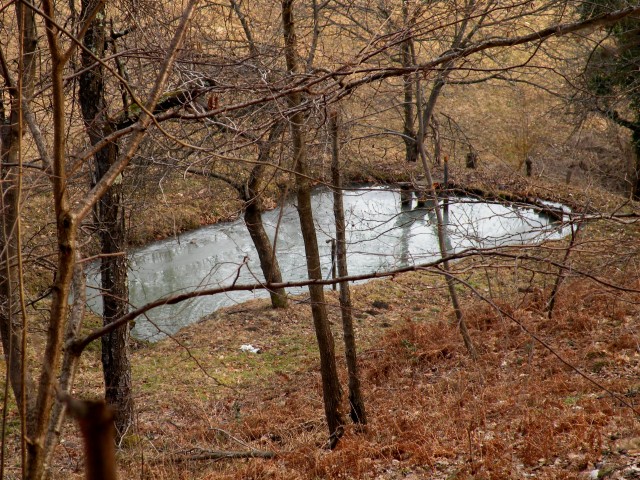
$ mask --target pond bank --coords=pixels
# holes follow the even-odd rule
[[[257,255],[243,221],[239,219],[233,222],[219,223],[135,250],[130,256],[130,301],[136,307],[167,296],[203,289],[215,289],[232,283],[253,285],[263,280]],[[345,209],[348,226],[348,253],[349,271],[353,276],[387,271],[427,262],[439,257],[436,235],[435,205],[416,203],[416,209],[400,205],[400,196],[397,191],[380,187],[362,187],[345,191]],[[509,244],[536,243],[561,236],[553,225],[554,219],[528,208],[513,208],[500,204],[459,197],[450,197],[444,214],[447,222],[447,243],[450,254],[468,248],[483,248]],[[256,291],[237,291],[194,299],[183,303],[157,308],[138,320],[134,332],[137,337],[148,340],[157,340],[221,307],[267,295],[267,291],[260,289]],[[263,213],[263,221],[272,240],[278,231],[276,246],[284,282],[301,281],[306,278],[305,257],[295,206],[290,200],[283,210],[278,209]],[[317,187],[312,198],[324,276],[329,276],[331,269],[331,241],[334,227],[331,193],[326,187]],[[291,289],[290,294],[304,293],[305,289]],[[96,291],[93,299],[99,299]]]
[[[461,295],[471,335],[480,347],[480,360],[474,364],[466,355],[447,300],[442,278],[430,272],[418,272],[357,286],[353,294],[364,393],[372,420],[369,431],[356,431],[348,425],[339,450],[319,453],[326,437],[321,408],[314,334],[307,305],[294,303],[288,310],[274,310],[261,300],[229,308],[179,332],[174,340],[160,342],[134,353],[138,391],[140,446],[122,451],[127,473],[139,471],[140,450],[144,449],[150,473],[176,479],[179,471],[192,478],[248,478],[257,472],[266,472],[275,479],[348,476],[393,479],[406,477],[444,479],[467,474],[471,470],[497,478],[534,475],[544,478],[579,478],[594,462],[622,468],[634,459],[619,452],[616,439],[640,436],[632,414],[575,375],[523,332],[466,288]],[[637,383],[637,323],[639,304],[612,298],[606,307],[592,300],[602,294],[598,286],[570,277],[559,301],[557,314],[551,322],[539,308],[545,294],[543,278],[523,275],[503,264],[495,270],[480,261],[477,271],[466,261],[459,265],[467,282],[492,300],[546,339],[563,356],[592,377],[621,393]],[[240,438],[253,448],[276,451],[278,458],[272,461],[170,463],[169,453],[199,448],[237,449],[234,438]],[[616,245],[624,232],[620,226],[601,230],[585,229],[585,242],[603,244],[608,249]],[[636,276],[622,264],[589,266],[616,282]],[[335,334],[338,359],[342,358],[338,299],[330,293],[327,300]],[[575,268],[586,269],[591,261],[588,252],[577,250]],[[261,354],[242,352],[242,343],[260,347]],[[530,251],[534,257],[550,253],[543,247]],[[470,465],[469,440],[478,457]],[[638,242],[637,232],[629,241]]]

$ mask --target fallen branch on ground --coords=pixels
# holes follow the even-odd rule
[[[151,463],[163,463],[168,461],[174,463],[180,463],[190,461],[213,460],[233,459],[254,458],[263,458],[267,459],[276,457],[276,452],[255,450],[243,451],[208,450],[201,450],[200,453],[194,454],[184,454],[174,455],[167,458],[165,457],[156,460]]]

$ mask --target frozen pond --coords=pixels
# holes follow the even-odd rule
[[[130,302],[137,307],[163,296],[203,288],[212,288],[232,283],[240,271],[237,283],[252,283],[263,280],[258,258],[242,218],[232,222],[220,223],[183,234],[178,237],[153,243],[130,254]],[[439,255],[436,233],[436,221],[433,204],[417,209],[415,199],[410,207],[400,207],[399,192],[379,187],[362,187],[345,192],[344,202],[347,230],[349,274],[354,275],[386,270],[432,260]],[[452,252],[471,247],[490,247],[508,244],[537,243],[549,238],[558,238],[567,233],[547,216],[533,209],[521,208],[457,197],[451,197],[445,221],[447,225],[447,248]],[[133,334],[138,338],[154,341],[172,333],[221,307],[268,295],[265,289],[253,292],[233,292],[195,299],[176,305],[160,307],[137,319]],[[272,240],[278,223],[277,254],[285,282],[306,279],[305,254],[296,210],[293,199],[286,203],[283,212],[278,209],[263,214],[265,226]],[[331,247],[327,241],[334,237],[332,194],[328,188],[317,188],[312,196],[324,277],[330,276],[331,268]],[[94,307],[100,303],[94,289],[90,294]],[[296,289],[290,293],[300,293],[303,289]],[[94,286],[98,278],[93,274]]]

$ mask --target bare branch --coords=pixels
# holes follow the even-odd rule
[[[85,198],[74,210],[74,214],[80,221],[90,213],[93,206],[104,193],[113,183],[133,157],[153,120],[153,116],[146,112],[153,111],[158,102],[168,80],[172,66],[177,58],[179,48],[185,36],[189,22],[194,12],[198,0],[190,0],[185,9],[178,27],[170,45],[153,88],[145,105],[145,111],[141,114],[140,119],[135,125],[135,131],[120,157],[90,191]]]

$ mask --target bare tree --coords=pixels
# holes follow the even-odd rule
[[[100,273],[104,325],[108,324],[128,311],[129,306],[126,248],[125,216],[123,198],[123,182],[114,182],[94,207],[95,225],[101,244]],[[92,145],[97,144],[115,130],[115,125],[108,115],[109,110],[105,90],[105,69],[102,63],[105,54],[108,37],[105,7],[95,0],[82,0],[81,18],[88,17],[94,9],[99,8],[96,18],[90,24],[83,38],[82,69],[79,79],[79,100],[88,136]],[[105,396],[107,403],[114,408],[116,429],[119,438],[125,434],[132,423],[134,413],[131,381],[131,368],[128,349],[129,335],[129,326],[124,326],[102,337],[102,361],[105,384]],[[118,142],[110,142],[95,152],[92,176],[93,187],[116,161],[118,156]]]
[[[301,107],[303,100],[300,92],[294,91],[288,95],[289,107],[293,113],[289,117],[290,131],[293,147],[293,158],[296,177],[296,191],[297,206],[305,248],[308,274],[310,279],[321,279],[322,275],[316,234],[311,203],[311,187],[308,175],[304,131],[304,115]],[[334,341],[327,315],[323,286],[319,285],[309,285],[312,312],[317,341],[320,354],[320,369],[322,377],[325,412],[331,438],[330,444],[332,448],[337,444],[344,421],[340,412],[341,389],[337,372],[334,349]],[[282,16],[286,62],[288,74],[292,80],[298,72],[297,45],[293,7],[294,0],[282,0]]]
[[[366,412],[360,386],[360,380],[358,372],[355,334],[353,324],[353,310],[349,285],[346,280],[339,283],[340,291],[340,301],[348,376],[350,412],[350,417],[354,423],[367,424]],[[339,119],[337,111],[330,112],[329,124],[332,146],[332,159],[331,168],[333,188],[333,204],[336,232],[336,257],[338,268],[338,276],[343,277],[348,277],[346,230],[346,224],[344,214],[342,183],[340,168]]]
[[[459,329],[468,352],[474,360],[477,358],[477,353],[469,334],[455,286],[456,282],[454,278],[450,273],[450,264],[448,259],[449,251],[448,253],[445,225],[440,207],[437,193],[434,184],[424,145],[424,136],[425,128],[424,117],[419,117],[419,123],[417,143],[420,156],[427,183],[427,190],[433,201],[436,217],[436,230],[440,254],[443,259],[442,265],[448,289],[449,295]],[[417,106],[419,111],[423,111],[421,86],[419,76],[415,77]],[[428,113],[428,105],[423,112]],[[413,57],[415,61],[415,53]]]
[[[72,389],[73,373],[77,365],[77,354],[63,346],[77,330],[82,314],[81,306],[69,308],[73,280],[77,275],[78,231],[82,222],[117,179],[133,156],[153,120],[149,112],[141,115],[123,153],[80,200],[72,203],[68,158],[87,160],[105,144],[114,141],[113,134],[101,139],[86,152],[70,156],[68,134],[70,122],[65,91],[65,69],[102,6],[101,2],[96,3],[79,24],[77,38],[72,38],[61,22],[59,12],[51,1],[44,0],[40,9],[30,2],[16,2],[17,24],[20,30],[21,55],[16,74],[11,76],[8,62],[2,61],[3,81],[13,90],[12,115],[14,123],[3,129],[3,135],[11,141],[3,142],[2,162],[3,180],[3,254],[2,283],[0,302],[3,307],[1,335],[10,368],[15,370],[12,376],[12,387],[20,405],[24,424],[23,445],[23,478],[38,480],[46,477],[47,461],[54,446],[65,408],[58,408],[57,392]],[[26,350],[27,338],[24,326],[27,320],[21,277],[25,273],[21,270],[20,193],[24,172],[21,167],[23,120],[30,124],[28,112],[24,108],[31,96],[35,72],[36,26],[39,17],[46,33],[46,45],[41,46],[41,52],[49,61],[48,86],[51,109],[50,115],[53,131],[50,148],[46,151],[46,143],[35,140],[41,151],[42,170],[50,186],[56,244],[55,275],[51,289],[50,306],[44,330],[44,348],[32,367],[38,379],[28,393],[24,387],[28,372]],[[195,0],[188,3],[161,64],[146,102],[139,103],[146,112],[153,111],[164,89],[195,5]],[[36,140],[39,132],[30,127]],[[76,298],[84,298],[80,292]]]

